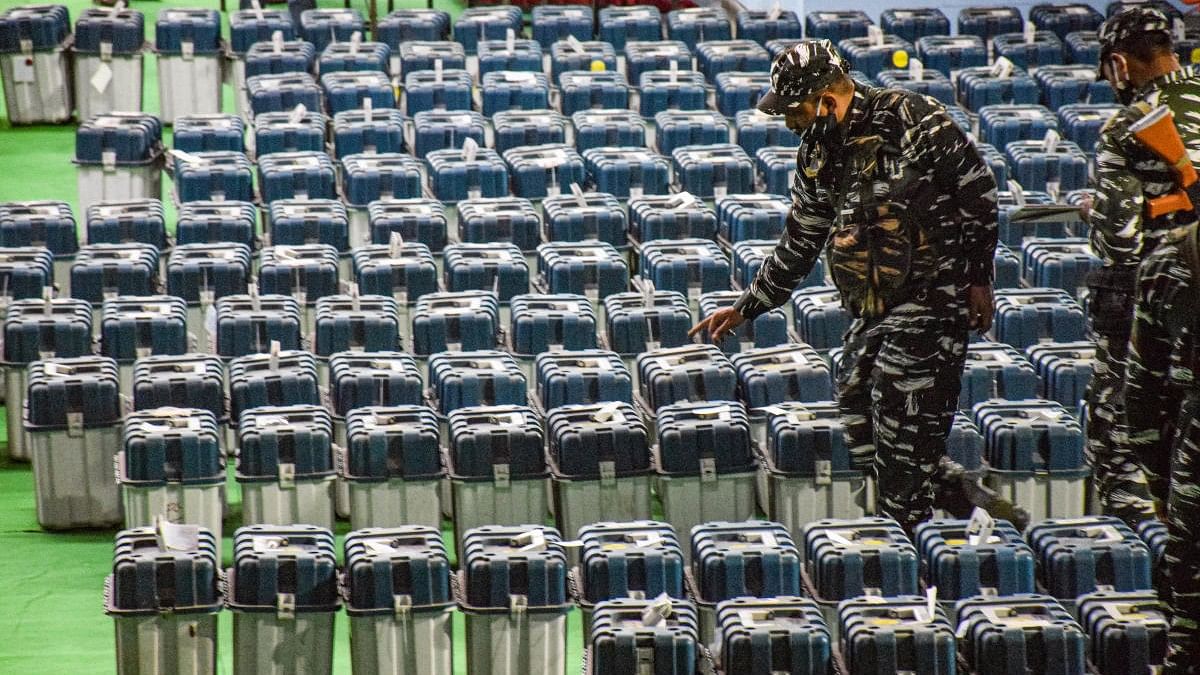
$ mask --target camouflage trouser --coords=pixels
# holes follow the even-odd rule
[[[1088,411],[1086,451],[1094,472],[1094,477],[1103,513],[1121,518],[1135,528],[1138,522],[1154,517],[1154,509],[1143,470],[1128,445],[1128,433],[1123,423],[1124,407],[1123,384],[1128,346],[1126,336],[1098,334],[1096,360],[1092,379],[1087,394]]]
[[[1170,495],[1168,499],[1168,536],[1163,563],[1167,588],[1160,588],[1160,597],[1168,601],[1173,616],[1169,638],[1170,653],[1163,672],[1170,675],[1200,673],[1200,400],[1193,399],[1184,406],[1172,454],[1170,485]]]
[[[967,343],[967,326],[951,318],[938,321],[913,322],[902,327],[852,327],[846,342],[838,377],[839,401],[855,468],[865,471],[873,469],[876,477],[880,509],[900,522],[910,532],[919,523],[931,517],[934,497],[934,478],[956,410]]]

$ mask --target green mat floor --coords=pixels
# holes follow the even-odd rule
[[[36,521],[32,472],[29,464],[0,463],[0,673],[51,675],[115,672],[113,622],[103,613],[102,592],[104,580],[111,567],[113,531],[43,532]],[[47,199],[68,201],[80,219],[74,165],[74,126],[12,127],[5,117],[0,117],[0,201]],[[153,2],[132,1],[131,6],[147,14],[147,39],[153,40],[154,15],[161,9],[175,7],[218,7],[216,0],[165,0]],[[336,673],[350,673],[348,620],[344,612],[337,617],[334,662]],[[226,611],[220,616],[220,673],[232,673],[232,615]],[[569,617],[568,672],[576,672],[582,657],[581,619],[577,610]],[[159,109],[155,58],[146,58],[144,110],[153,113]],[[464,619],[455,615],[455,673],[466,674]],[[80,0],[44,0],[62,2],[70,8],[72,22],[90,3]],[[457,15],[463,5],[455,0],[436,0],[435,6]],[[235,514],[240,513],[240,493],[232,482],[229,497]],[[169,197],[170,183],[164,179],[164,201],[168,206],[168,223],[173,224],[174,216]],[[232,549],[229,536],[240,521],[233,517],[226,522],[226,553]],[[396,7],[425,7],[424,0],[396,0]],[[36,0],[0,0],[0,9],[29,3]],[[232,113],[232,91],[226,87],[225,108]],[[321,0],[321,6],[342,7],[341,1]],[[380,16],[386,12],[386,2],[379,0]],[[354,0],[354,6],[365,11],[363,0]],[[453,541],[449,529],[444,532],[447,543]],[[349,529],[342,523],[339,535]]]

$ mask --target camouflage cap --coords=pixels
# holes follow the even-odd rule
[[[758,100],[757,109],[769,114],[784,114],[849,72],[849,65],[828,39],[800,41],[781,54],[774,61],[770,75],[771,85],[769,91]]]
[[[1164,32],[1171,35],[1172,22],[1161,10],[1148,6],[1130,8],[1107,19],[1100,28],[1098,34],[1101,49],[1098,71],[1098,79],[1102,78],[1104,65],[1115,50],[1117,45],[1131,38],[1154,32]]]

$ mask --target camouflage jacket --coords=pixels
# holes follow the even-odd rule
[[[856,82],[852,101],[839,130],[832,139],[820,142],[804,132],[797,157],[798,167],[792,189],[793,205],[788,215],[785,233],[735,307],[748,320],[786,302],[796,285],[809,274],[835,223],[836,201],[845,190],[844,214],[852,207],[861,191],[861,176],[842,170],[853,141],[878,134],[884,146],[896,150],[892,173],[905,170],[918,176],[904,195],[876,194],[878,200],[904,206],[919,199],[923,237],[933,244],[937,257],[931,279],[910,279],[911,283],[945,288],[950,298],[930,299],[929,306],[955,313],[961,309],[960,292],[966,285],[990,285],[993,275],[993,258],[997,237],[996,185],[993,176],[968,139],[936,100],[903,90],[881,89]],[[847,174],[848,185],[838,184],[843,174]]]
[[[1168,166],[1138,141],[1130,131],[1130,126],[1144,115],[1146,109],[1166,104],[1174,114],[1177,127],[1194,158],[1200,150],[1200,71],[1193,65],[1148,82],[1136,95],[1135,104],[1126,107],[1106,124],[1097,147],[1096,162],[1097,196],[1089,216],[1092,250],[1108,266],[1124,266],[1136,268],[1144,252],[1150,252],[1167,231],[1191,220],[1189,216],[1170,214],[1151,219],[1144,217],[1145,200],[1172,192],[1175,188],[1173,175]]]
[[[1194,236],[1194,227],[1186,227],[1164,233],[1159,248],[1147,255],[1138,272],[1137,297],[1126,378],[1125,412],[1130,448],[1141,460],[1149,478],[1151,492],[1156,499],[1164,500],[1168,492],[1174,431],[1180,416],[1180,401],[1200,399],[1193,373],[1198,346],[1195,335],[1197,302],[1192,284],[1193,272],[1180,253],[1183,236]]]

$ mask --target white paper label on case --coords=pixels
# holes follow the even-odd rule
[[[101,62],[90,80],[91,86],[99,93],[105,93],[113,77],[113,72],[111,68],[107,63]]]

